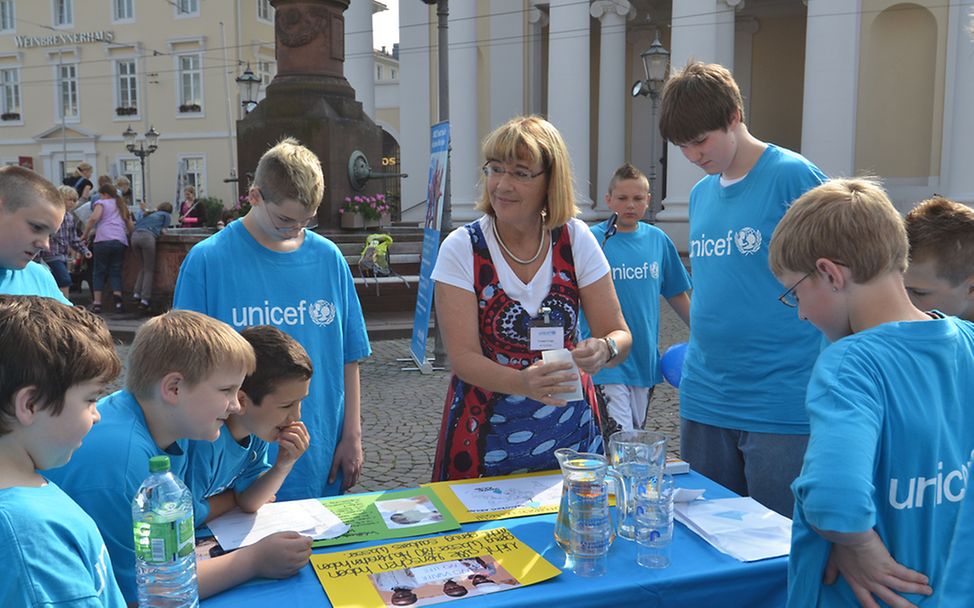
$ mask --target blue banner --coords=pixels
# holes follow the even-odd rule
[[[421,256],[420,277],[418,287],[410,354],[420,371],[427,374],[432,370],[432,365],[426,359],[426,345],[431,311],[433,302],[434,286],[431,276],[438,252],[439,247],[444,195],[446,190],[446,182],[449,144],[449,122],[445,121],[431,126],[431,157],[428,182],[427,209],[424,227],[424,238]]]

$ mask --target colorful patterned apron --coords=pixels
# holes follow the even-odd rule
[[[589,375],[582,373],[583,391],[587,399],[571,402],[563,407],[550,406],[523,396],[488,391],[468,384],[454,375],[447,395],[433,470],[433,481],[493,476],[559,468],[553,452],[561,446],[587,452],[603,453],[603,442],[596,390]],[[541,359],[541,351],[530,351],[529,328],[532,314],[504,293],[478,220],[465,226],[473,245],[474,289],[478,300],[479,333],[483,355],[499,364],[521,370]],[[579,296],[569,232],[565,226],[551,230],[553,283],[541,306],[551,309],[550,319],[564,328],[564,347],[572,349],[577,341]]]

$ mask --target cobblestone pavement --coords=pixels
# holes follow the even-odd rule
[[[438,371],[425,376],[416,371],[400,371],[404,367],[412,366],[410,361],[396,361],[408,358],[409,339],[374,341],[372,356],[361,364],[362,392],[363,441],[366,453],[364,471],[359,484],[350,490],[356,492],[412,487],[430,481],[434,451],[450,374],[446,371]],[[656,388],[646,429],[662,431],[670,437],[669,452],[678,454],[679,420],[677,391],[664,382]],[[689,330],[665,302],[661,302],[661,352],[670,345],[687,340]],[[118,347],[123,361],[127,359],[129,347],[123,344]],[[113,390],[122,384],[121,379],[113,384]]]

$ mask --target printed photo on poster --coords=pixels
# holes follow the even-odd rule
[[[420,526],[443,521],[443,516],[426,496],[419,495],[415,496],[390,500],[378,500],[374,503],[387,527],[393,529]]]
[[[374,574],[368,577],[387,607],[432,605],[452,600],[497,592],[521,586],[519,582],[489,555],[460,559]]]

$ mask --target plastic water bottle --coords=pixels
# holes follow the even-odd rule
[[[133,526],[136,558],[136,577],[138,588],[138,600],[140,608],[195,608],[199,605],[194,544],[194,524],[192,495],[183,482],[170,472],[169,456],[154,456],[149,461],[150,475],[141,485],[132,503]]]

